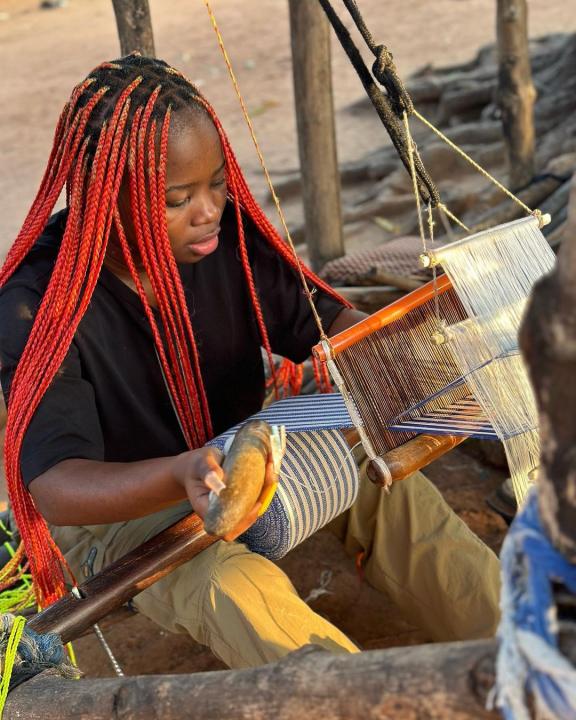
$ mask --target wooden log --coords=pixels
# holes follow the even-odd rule
[[[472,227],[474,233],[525,216],[526,211],[520,206],[506,197],[499,205],[492,207],[469,220],[467,224]],[[534,182],[517,195],[527,206],[536,209],[562,184],[561,179],[549,176]]]
[[[289,5],[295,101],[302,181],[305,223],[305,236],[312,267],[318,271],[327,261],[345,255],[343,236],[332,89],[331,72],[329,23],[317,0],[290,0]]]
[[[468,115],[472,113],[477,113],[479,108],[483,107],[493,99],[496,87],[496,83],[492,80],[483,82],[471,82],[467,86],[459,87],[453,90],[447,90],[443,95],[440,102],[436,122],[440,124],[448,123],[454,117],[460,117]]]
[[[466,719],[498,718],[498,714],[484,710],[487,693],[494,674],[495,641],[472,642],[378,650],[357,654],[333,655],[315,646],[306,646],[278,662],[251,669],[194,674],[92,679],[69,681],[40,676],[17,688],[9,695],[4,712],[4,720],[78,720],[108,720],[112,718],[126,720],[250,720],[275,717],[279,720],[301,720],[306,717],[328,720],[387,720],[391,718]]]
[[[154,41],[148,0],[112,0],[115,14],[122,56],[136,51],[147,57],[155,57]]]
[[[328,720],[388,720],[395,718],[406,720],[479,720],[500,718],[498,712],[486,710],[487,697],[495,679],[496,639],[375,650],[356,654],[333,655],[315,645],[308,645],[277,662],[250,669],[190,674],[92,679],[69,681],[41,675],[14,689],[7,698],[3,720],[152,720],[250,720],[274,717],[278,720],[301,720],[306,717]],[[573,626],[561,628],[560,647],[572,663],[576,658],[576,641]]]
[[[520,188],[528,184],[534,175],[534,149],[535,145],[533,111],[536,95],[531,74],[527,26],[527,0],[497,0],[497,30],[499,63],[498,86],[498,104],[502,112],[503,131],[507,146],[510,170],[510,185],[514,188]]]

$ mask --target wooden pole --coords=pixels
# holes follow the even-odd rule
[[[40,634],[49,632],[59,634],[63,644],[76,639],[95,623],[112,611],[121,606],[134,596],[197,555],[197,554],[220,538],[205,534],[200,518],[193,513],[160,533],[102,570],[79,587],[79,598],[70,593],[31,619],[27,625]]]
[[[317,0],[289,0],[295,104],[301,169],[305,224],[305,235],[312,267],[317,271],[328,261],[345,254],[342,227],[340,192],[340,180],[337,157],[331,74],[330,45],[330,26]]]
[[[153,33],[148,0],[112,0],[115,14],[122,55],[127,55],[135,51],[140,52],[143,56],[154,57],[155,51]]]
[[[497,0],[497,30],[499,65],[498,102],[502,112],[503,132],[508,151],[510,185],[514,189],[522,187],[529,183],[534,175],[534,132],[533,109],[537,93],[532,82],[527,27],[527,0]]]

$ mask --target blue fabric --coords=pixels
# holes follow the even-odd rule
[[[556,608],[554,603],[552,582],[561,582],[576,594],[576,565],[570,564],[552,544],[543,529],[539,515],[536,488],[529,495],[525,504],[513,523],[504,543],[501,555],[503,583],[501,599],[502,619],[498,633],[500,644],[497,666],[497,682],[493,698],[507,720],[522,720],[531,716],[526,706],[526,693],[532,694],[537,707],[544,717],[565,718],[576,718],[576,671],[559,651]]]
[[[271,425],[284,425],[287,433],[331,429],[340,429],[352,427],[352,422],[342,396],[338,393],[320,394],[295,396],[275,402],[249,418],[249,420],[258,419],[266,421]],[[214,445],[222,449],[230,437],[234,436],[244,423],[240,423],[209,441],[206,445]]]

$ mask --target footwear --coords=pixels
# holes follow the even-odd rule
[[[509,526],[515,516],[517,509],[517,502],[515,497],[511,478],[507,478],[503,483],[486,498],[486,502],[488,506],[504,519]]]

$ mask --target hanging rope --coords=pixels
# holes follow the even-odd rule
[[[410,163],[407,144],[401,121],[403,111],[412,112],[412,102],[402,83],[399,79],[393,62],[392,55],[384,45],[376,45],[362,20],[357,8],[353,2],[349,9],[360,30],[364,32],[367,44],[376,57],[373,68],[374,76],[367,67],[358,49],[355,45],[348,31],[336,13],[328,0],[319,0],[342,46],[349,58],[390,137],[395,148],[408,172],[410,172]],[[439,193],[417,153],[414,158],[419,192],[424,202],[431,202],[434,208],[440,201]],[[383,85],[388,94],[384,93],[376,83],[374,77]]]
[[[299,258],[286,221],[279,199],[276,193],[253,127],[252,122],[242,96],[237,79],[235,74],[214,14],[211,7],[209,0],[203,0],[209,15],[214,30],[229,74],[242,109],[243,114],[262,169],[287,241],[294,256],[304,292],[308,300],[314,319],[319,331],[321,340],[328,340],[322,321],[318,313],[313,297],[315,290],[308,285],[300,258]]]

